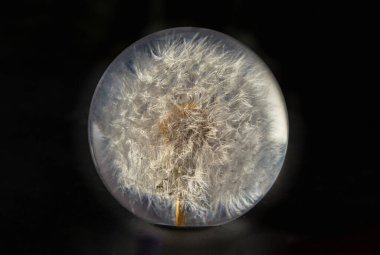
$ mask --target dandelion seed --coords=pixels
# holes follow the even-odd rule
[[[89,137],[93,158],[99,173],[108,188],[121,204],[138,216],[155,224],[179,226],[207,226],[223,224],[240,216],[254,206],[267,192],[275,180],[283,164],[288,140],[288,127],[285,105],[279,88],[269,69],[253,52],[232,38],[212,30],[197,28],[176,28],[158,32],[139,40],[119,55],[109,67],[99,82],[92,101],[89,120]]]

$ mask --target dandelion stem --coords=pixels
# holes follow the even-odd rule
[[[180,199],[180,195],[178,194],[177,193],[176,204],[176,226],[184,226],[185,224],[185,214],[183,206]]]

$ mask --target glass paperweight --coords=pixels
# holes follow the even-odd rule
[[[126,208],[138,217],[155,224],[182,227],[215,226],[234,220],[252,208],[268,191],[280,172],[286,153],[288,138],[288,124],[285,103],[280,89],[271,72],[259,57],[248,48],[229,36],[212,30],[200,28],[174,28],[153,33],[134,43],[126,49],[111,63],[99,82],[92,100],[89,118],[89,138],[92,154],[98,173],[112,195]]]

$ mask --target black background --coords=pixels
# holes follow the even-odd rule
[[[272,2],[230,1],[207,2],[162,0],[158,1],[47,1],[17,1],[1,8],[0,23],[1,145],[0,212],[3,237],[0,242],[0,254],[310,254],[380,254],[377,243],[380,239],[380,205],[378,188],[378,97],[376,91],[379,82],[373,77],[377,68],[375,53],[371,47],[376,31],[374,17],[370,7],[344,4],[333,6],[327,3],[280,5]],[[87,118],[90,101],[98,80],[110,62],[128,45],[146,35],[159,30],[178,26],[194,26],[210,28],[231,35],[255,50],[271,68],[280,84],[288,107],[290,127],[290,139],[287,159],[279,178],[271,191],[255,208],[238,220],[220,227],[197,230],[175,230],[157,227],[143,222],[122,208],[108,193],[99,179],[91,160],[87,139]]]

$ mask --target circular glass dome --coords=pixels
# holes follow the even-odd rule
[[[261,59],[249,49],[234,39],[222,33],[202,28],[175,28],[154,33],[136,42],[123,51],[110,65],[100,80],[92,100],[89,119],[89,140],[93,158],[99,174],[108,189],[121,204],[137,216],[155,224],[190,227],[219,225],[237,218],[252,208],[268,191],[277,177],[284,161],[288,138],[288,124],[285,104],[279,87],[271,72]]]

